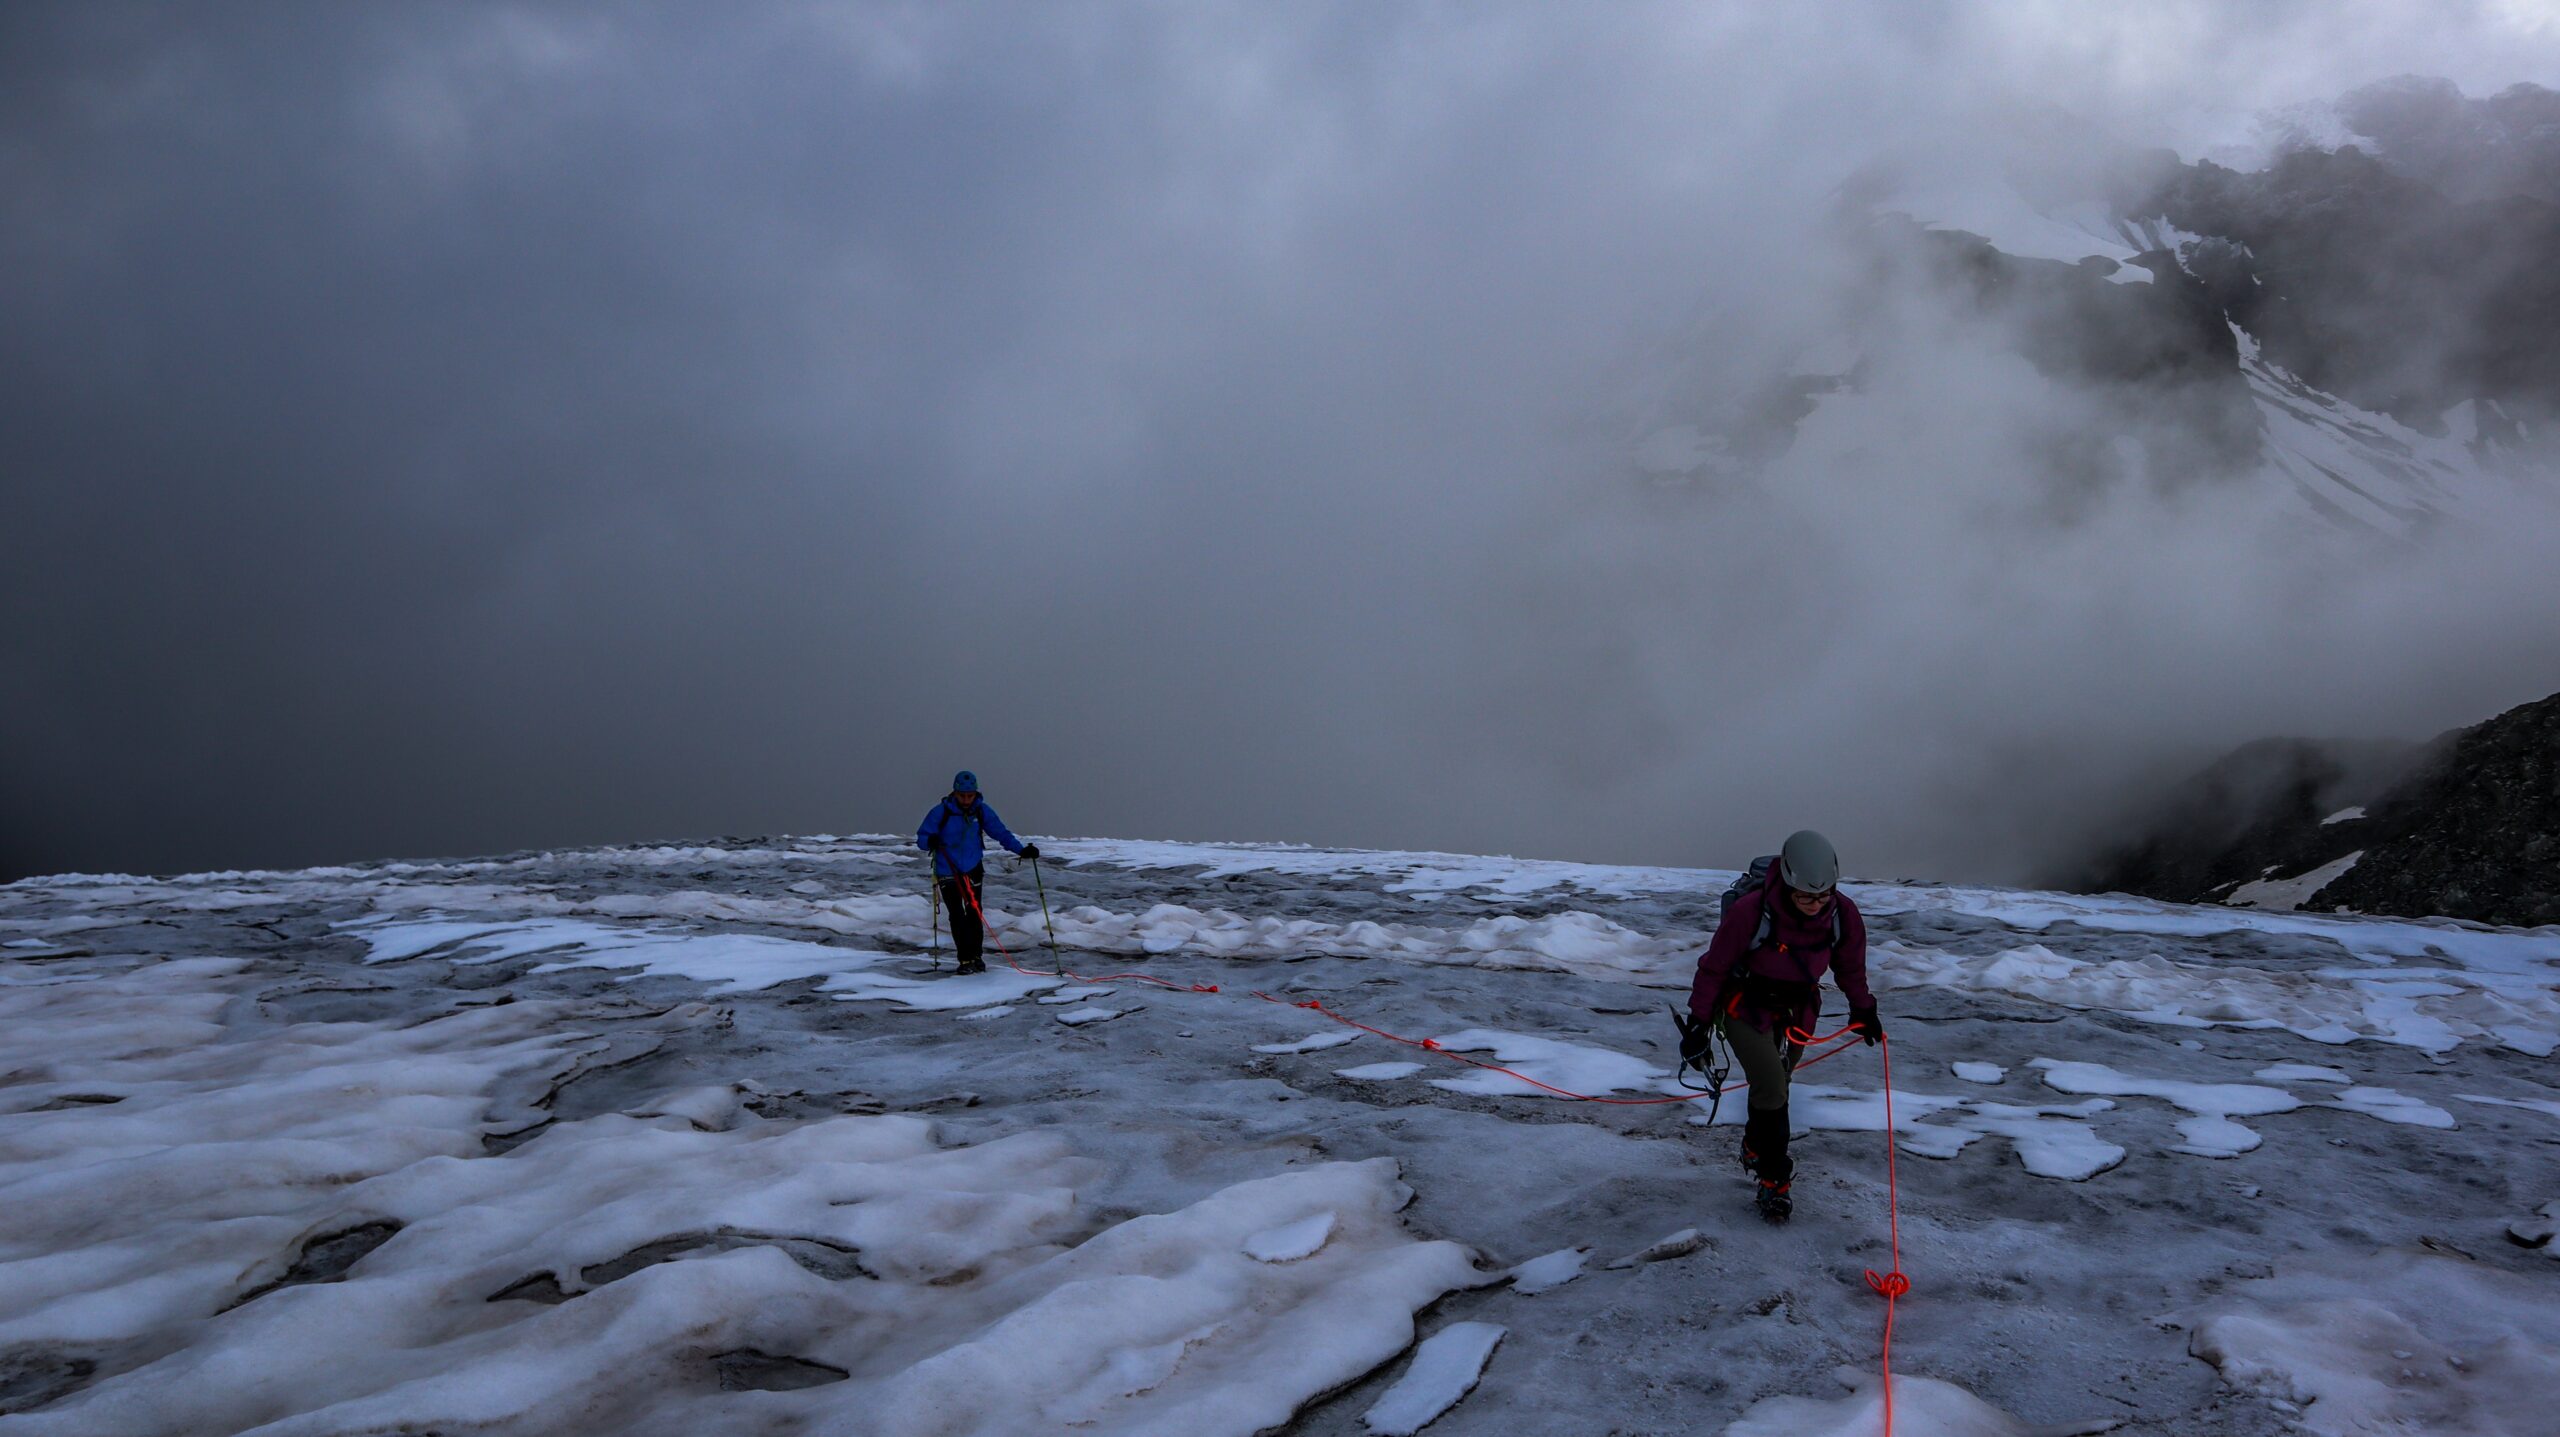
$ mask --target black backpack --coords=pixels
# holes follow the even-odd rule
[[[1719,897],[1719,924],[1728,916],[1734,903],[1746,893],[1765,886],[1768,875],[1778,861],[1778,855],[1756,856]],[[1770,941],[1774,921],[1764,905],[1750,948],[1756,949]],[[1832,922],[1834,946],[1845,940],[1845,930],[1840,911],[1835,900]]]

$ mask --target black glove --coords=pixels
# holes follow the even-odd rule
[[[1862,1009],[1853,1009],[1850,1014],[1850,1023],[1853,1030],[1859,1032],[1868,1046],[1876,1046],[1884,1040],[1884,1032],[1877,1010],[1870,1007]]]
[[[1690,1016],[1681,1023],[1680,1057],[1683,1065],[1705,1069],[1710,1061],[1714,1028],[1711,1022]]]
[[[1027,844],[1021,851],[1019,856],[1026,860],[1037,861],[1040,856],[1040,850],[1036,844]]]

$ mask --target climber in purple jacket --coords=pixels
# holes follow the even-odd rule
[[[1791,1213],[1788,1097],[1791,1072],[1821,1011],[1820,980],[1828,971],[1850,1003],[1850,1025],[1872,1046],[1884,1038],[1866,975],[1866,929],[1856,905],[1838,890],[1839,864],[1835,849],[1821,834],[1808,830],[1791,835],[1756,887],[1739,885],[1698,965],[1688,1006],[1696,1021],[1684,1046],[1683,1061],[1700,1061],[1719,1026],[1748,1080],[1748,1109],[1742,1147],[1742,1164],[1758,1179],[1757,1206],[1770,1221],[1783,1221]]]

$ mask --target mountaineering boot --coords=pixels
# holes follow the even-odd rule
[[[1789,1190],[1794,1165],[1788,1152],[1790,1125],[1786,1110],[1752,1110],[1748,1112],[1745,1135],[1745,1157],[1756,1179],[1755,1205],[1763,1218],[1771,1222],[1784,1222],[1791,1215],[1792,1202]]]
[[[987,970],[982,958],[971,957],[960,960],[957,966],[957,973],[963,975],[984,974]]]

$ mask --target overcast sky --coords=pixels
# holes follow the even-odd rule
[[[2539,530],[2352,582],[2199,501],[2115,508],[2064,532],[1997,517],[2025,479],[2017,435],[2070,399],[1998,353],[1951,338],[1906,363],[1878,464],[1803,477],[1787,524],[1680,509],[1592,469],[1588,426],[1643,376],[1644,337],[1725,314],[1741,347],[1774,315],[1811,313],[1837,276],[1810,237],[1840,183],[1888,148],[2014,141],[2060,104],[2091,134],[2196,153],[2248,138],[2254,115],[2405,70],[2451,76],[2474,93],[2560,77],[2560,16],[2550,4],[1223,5],[133,5],[16,0],[0,9],[0,868],[172,871],[736,834],[908,830],[964,764],[1022,833],[1311,841],[1729,866],[1808,822],[1839,837],[1852,872],[2011,877],[2148,764],[2279,730],[2424,734],[2560,687]]]

